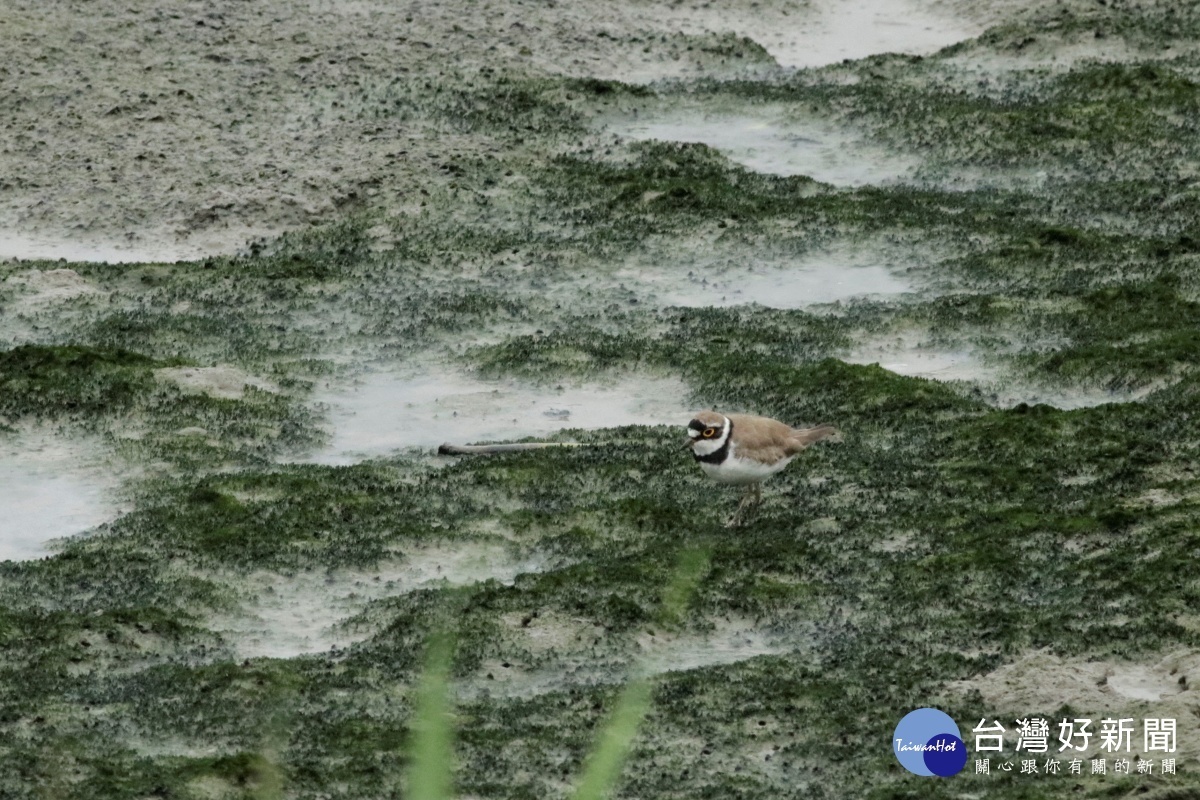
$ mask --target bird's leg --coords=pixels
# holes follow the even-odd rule
[[[747,485],[744,491],[740,502],[734,513],[726,523],[726,527],[736,527],[740,524],[743,511],[751,504],[751,500],[755,494],[755,490],[759,488],[757,484]]]
[[[726,523],[726,527],[736,527],[741,524],[744,512],[755,511],[761,502],[762,496],[760,483],[755,483],[746,486],[739,504],[733,515]]]

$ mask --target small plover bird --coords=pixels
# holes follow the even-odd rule
[[[761,501],[761,482],[785,468],[796,455],[813,443],[828,438],[840,442],[840,433],[834,426],[824,425],[803,429],[797,429],[774,419],[758,416],[703,411],[696,414],[687,427],[688,438],[684,446],[691,449],[693,456],[705,474],[720,483],[746,487],[739,505],[726,527],[738,526],[744,512]]]

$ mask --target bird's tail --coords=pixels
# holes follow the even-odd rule
[[[802,448],[822,440],[838,443],[843,442],[843,436],[840,430],[831,425],[819,425],[811,428],[801,429],[794,429],[792,437]]]

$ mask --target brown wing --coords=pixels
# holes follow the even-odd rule
[[[778,461],[790,455],[792,428],[784,423],[765,417],[737,414],[727,414],[733,424],[738,444],[737,453],[739,457],[770,464]]]
[[[769,418],[751,415],[727,414],[737,432],[739,457],[755,460],[764,463],[773,463],[783,458],[795,455],[815,442],[838,433],[836,428],[826,425],[805,429],[794,429],[784,423]]]

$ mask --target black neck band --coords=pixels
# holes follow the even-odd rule
[[[729,421],[728,434],[724,442],[718,450],[706,455],[701,455],[693,452],[694,457],[697,462],[712,464],[720,464],[727,458],[732,438],[733,428],[733,424],[731,420]]]

